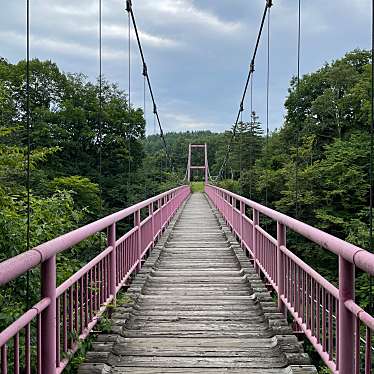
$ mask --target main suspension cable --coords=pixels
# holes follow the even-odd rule
[[[136,22],[134,14],[132,7],[132,0],[126,0],[126,9],[128,13],[131,18],[135,33],[140,54],[143,66],[143,75],[145,76],[150,94],[153,105],[153,112],[155,115],[159,128],[160,132],[160,136],[162,140],[166,155],[172,170],[174,170],[174,166],[172,161],[164,134],[162,127],[161,122],[158,111],[149,75],[147,66],[144,55]]]
[[[264,25],[268,11],[271,7],[273,5],[272,0],[266,0],[265,8],[263,13],[259,30],[257,37],[256,42],[251,61],[249,70],[243,92],[238,111],[233,130],[227,149],[226,153],[221,166],[219,170],[218,178],[220,177],[225,166],[228,160],[230,152],[231,152],[232,144],[236,134],[236,130],[238,125],[241,112],[244,110],[244,102],[247,92],[251,77],[255,69],[255,61]]]

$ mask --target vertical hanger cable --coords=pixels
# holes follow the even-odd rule
[[[270,7],[268,12],[267,27],[267,62],[266,85],[266,153],[265,157],[266,159],[266,163],[268,163],[268,157],[269,135],[269,107],[270,85],[270,21],[271,9]],[[266,176],[265,201],[265,206],[268,206],[268,166],[267,164],[266,171]]]
[[[300,126],[299,121],[297,118],[296,151],[295,176],[295,217],[297,218],[299,214],[299,156],[299,148]],[[297,84],[296,93],[297,98],[299,94],[300,78],[300,65],[301,43],[301,0],[298,0],[298,25],[297,48]]]
[[[31,180],[30,182],[31,174],[31,164],[30,160],[31,150],[31,124],[30,101],[30,0],[27,0],[26,3],[26,117],[27,139],[26,173],[27,206],[27,218],[26,241],[27,250],[31,250]],[[30,273],[31,272],[27,271],[26,276],[26,306],[28,310],[30,307]]]

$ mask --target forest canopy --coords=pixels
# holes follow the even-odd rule
[[[286,114],[284,122],[267,137],[262,124],[256,113],[244,113],[243,117],[249,119],[239,124],[230,156],[219,185],[298,219],[338,237],[365,248],[369,248],[369,181],[371,82],[371,53],[363,50],[354,50],[338,60],[327,63],[317,71],[305,75],[301,78],[298,90],[296,77],[291,80],[287,98],[285,102]],[[188,142],[207,143],[211,176],[217,175],[233,130],[220,134],[208,132],[184,133],[167,133],[166,138],[171,147],[178,169],[182,172],[186,164]],[[334,283],[337,278],[337,268],[336,257],[291,233],[288,238],[289,247],[310,265]],[[367,283],[363,275],[358,274],[359,296],[364,306],[367,302]],[[154,150],[158,141],[155,137],[147,137],[145,150]]]
[[[118,85],[104,80],[102,114],[99,119],[98,82],[90,82],[84,75],[64,73],[54,62],[31,60],[31,159],[31,247],[101,217],[184,182],[189,143],[207,143],[211,176],[217,175],[223,160],[233,128],[221,133],[206,131],[177,133],[171,132],[165,134],[174,167],[168,162],[159,135],[146,136],[144,114],[141,108],[129,107],[127,95]],[[292,79],[285,103],[286,113],[285,122],[267,136],[256,112],[246,114],[247,121],[239,123],[231,153],[219,185],[283,212],[365,248],[369,246],[368,229],[369,181],[371,66],[370,53],[361,49],[346,54],[343,58],[326,64],[317,71],[303,76],[298,89],[296,79]],[[26,249],[27,198],[25,161],[28,143],[26,121],[25,60],[13,64],[2,58],[0,65],[0,261],[22,252]],[[288,241],[294,251],[331,281],[336,280],[336,258],[291,234]],[[95,238],[71,252],[58,257],[60,283],[100,250],[99,238]],[[0,303],[5,306],[0,314],[0,327],[5,325],[24,309],[25,278],[19,278],[13,288],[0,293]],[[38,274],[32,274],[33,299],[37,296]],[[361,281],[361,299],[365,305],[365,281]],[[194,162],[202,161],[197,154]]]

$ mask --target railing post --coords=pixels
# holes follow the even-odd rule
[[[168,224],[171,218],[171,202],[172,196],[168,194],[167,197],[167,222]]]
[[[231,223],[231,227],[232,231],[234,234],[235,236],[234,221],[234,209],[235,201],[234,197],[231,197]]]
[[[339,258],[339,305],[338,338],[338,366],[339,374],[349,374],[354,372],[354,316],[345,306],[345,302],[348,300],[354,300],[355,275],[354,265],[341,256]]]
[[[245,213],[245,205],[241,200],[240,203],[240,238],[241,248],[243,248],[243,241],[244,243],[243,236],[243,216]]]
[[[168,203],[168,199],[169,195],[168,194],[164,197],[165,211],[165,224],[167,224],[169,218],[168,211],[169,204]]]
[[[256,262],[257,258],[257,231],[256,226],[259,225],[259,212],[255,209],[253,207],[253,232],[252,237],[253,241],[252,250],[254,258],[254,265],[256,272],[258,267]]]
[[[282,223],[277,222],[277,275],[278,297],[278,308],[279,312],[285,314],[286,310],[283,301],[281,300],[281,296],[284,295],[284,291],[285,279],[284,268],[283,253],[281,250],[281,246],[286,246],[286,229],[285,225],[281,224]]]
[[[117,278],[116,280],[117,270],[117,266],[116,245],[116,223],[114,223],[109,227],[108,234],[108,246],[112,246],[113,249],[110,255],[110,294],[114,296],[114,298],[116,294]]]
[[[141,220],[140,209],[135,212],[135,225],[138,227],[137,232],[137,251],[138,263],[137,270],[140,271],[141,269]]]
[[[155,233],[154,210],[154,203],[152,202],[149,207],[149,213],[151,217],[152,236],[152,248],[154,247],[155,239]]]
[[[56,374],[56,256],[52,256],[52,257],[43,262],[41,266],[41,294],[42,298],[50,298],[50,304],[41,314],[41,374]]]
[[[160,236],[163,232],[163,198],[160,198]]]
[[[158,231],[157,238],[161,237],[160,236],[161,230],[161,203],[159,198],[157,201],[157,210],[159,210],[159,214],[160,230]]]

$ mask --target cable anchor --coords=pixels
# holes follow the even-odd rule
[[[273,1],[271,0],[266,0],[267,6],[269,8],[271,8],[272,4],[273,6]]]
[[[130,0],[126,0],[126,11],[129,12],[131,11],[132,7],[132,1]]]

